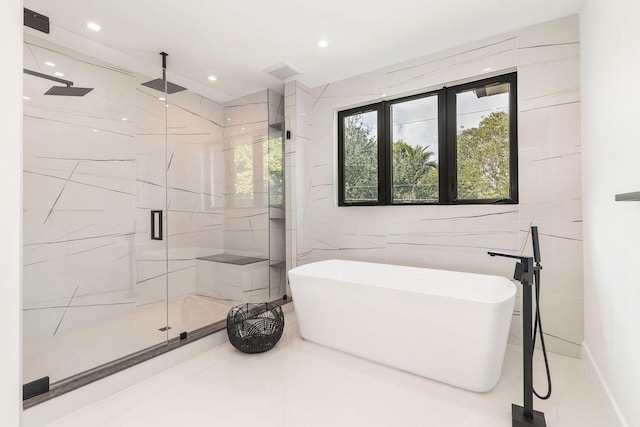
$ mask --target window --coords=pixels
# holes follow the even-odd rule
[[[517,138],[516,73],[504,75],[413,96],[340,111],[338,118],[339,206],[364,205],[449,204],[517,203]]]

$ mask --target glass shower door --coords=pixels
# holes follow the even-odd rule
[[[53,388],[81,374],[146,348],[166,342],[166,263],[166,240],[151,240],[151,210],[166,211],[166,107],[160,95],[140,86],[145,78],[94,58],[25,33],[24,68],[35,72],[24,77],[24,209],[23,232],[24,250],[23,285],[23,383],[47,377]],[[60,84],[50,79],[62,76],[86,91],[50,90]]]
[[[189,333],[225,319],[229,308],[201,290],[206,287],[207,268],[212,266],[211,258],[223,253],[224,217],[224,185],[223,128],[222,106],[186,87],[168,95],[167,169],[167,207],[168,267],[168,314],[169,338],[175,338],[183,332]],[[179,76],[171,72],[171,56],[168,56],[168,82],[181,86],[189,86]]]

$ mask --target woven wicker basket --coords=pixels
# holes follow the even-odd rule
[[[266,351],[274,347],[281,337],[284,329],[284,315],[281,307],[273,305],[269,303],[247,303],[233,307],[229,312],[227,316],[227,334],[232,345],[239,350],[245,353],[258,353]]]

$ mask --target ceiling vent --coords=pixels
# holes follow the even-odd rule
[[[263,70],[270,74],[283,81],[288,80],[300,74],[300,71],[298,70],[290,64],[286,62],[281,62]]]

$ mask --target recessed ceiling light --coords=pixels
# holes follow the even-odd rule
[[[159,97],[158,100],[162,101],[166,101],[167,100],[163,97]]]
[[[92,132],[97,133],[98,131],[98,129],[93,129]]]
[[[492,70],[494,68],[490,67],[486,67],[485,69],[484,67],[482,71],[484,72],[488,72]]]
[[[127,121],[127,119],[128,118],[124,117],[123,116],[122,121]]]
[[[100,31],[101,30],[101,26],[98,24],[94,22],[88,22],[86,25],[87,28],[96,32]]]
[[[324,40],[320,40],[317,44],[320,48],[325,48],[329,46],[328,42]]]
[[[213,75],[210,75],[208,78],[208,80],[212,81],[216,81],[217,79],[217,77]]]
[[[23,99],[26,100],[30,100],[31,98],[27,96],[23,96]]]
[[[228,118],[225,120],[230,121],[231,121],[231,118]]]
[[[50,61],[46,61],[45,64],[46,65],[50,67],[55,67],[56,65],[56,64]]]
[[[59,72],[55,72],[54,75],[59,77],[63,77],[64,75],[64,73]]]

